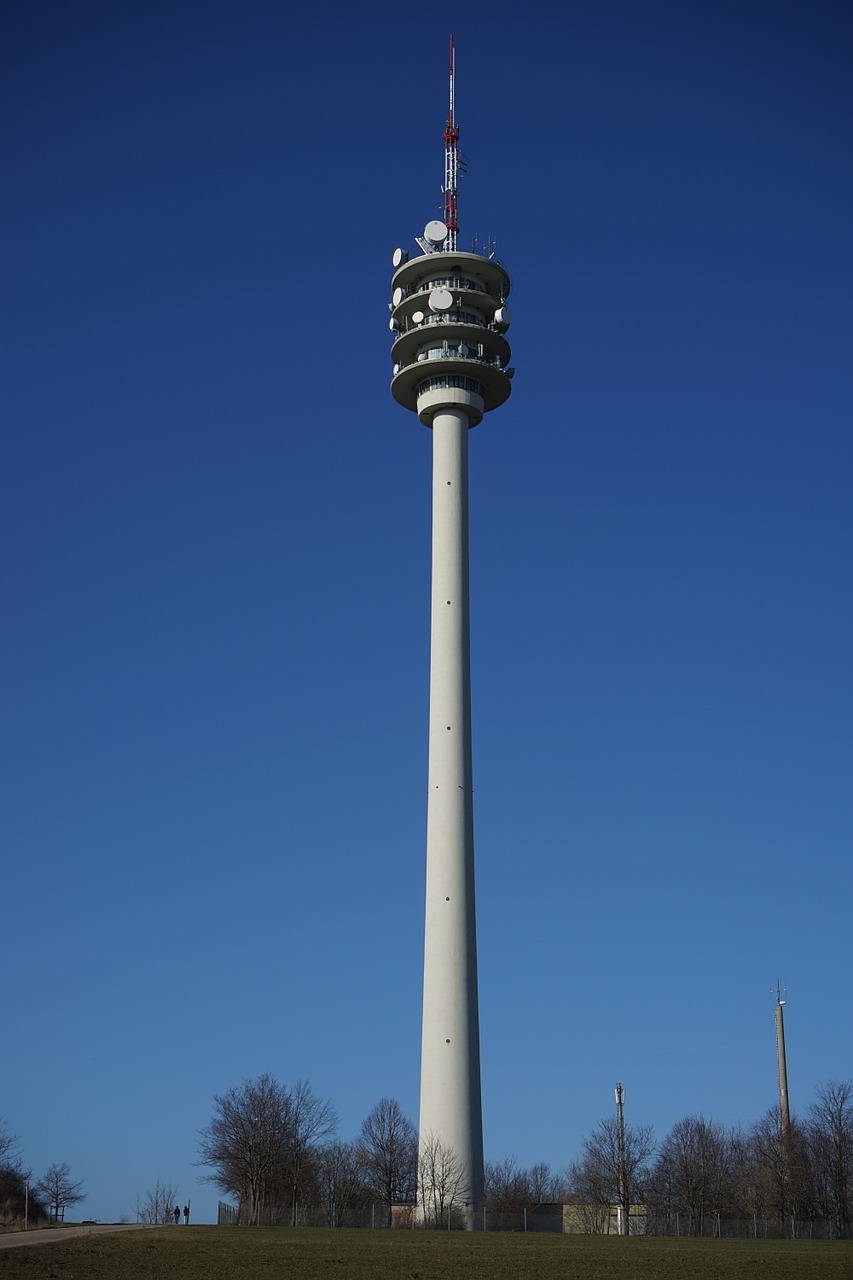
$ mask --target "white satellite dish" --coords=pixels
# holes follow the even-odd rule
[[[408,261],[409,255],[405,249],[398,247],[393,252],[392,259],[392,263],[395,268],[398,268]]]
[[[494,322],[499,328],[506,329],[511,325],[511,316],[510,309],[506,306],[501,306],[496,311],[494,317]]]
[[[458,352],[460,356],[464,358],[469,355],[469,351],[468,347],[464,343],[460,343],[458,348]]]
[[[411,317],[411,321],[413,325],[419,325],[423,323],[425,317],[423,311],[414,311]]]
[[[433,220],[426,224],[424,232],[424,239],[432,245],[437,246],[443,243],[447,236],[448,232],[446,224],[439,220]]]
[[[446,287],[437,287],[430,292],[429,299],[429,307],[432,312],[444,312],[449,310],[453,304],[453,300],[451,292]]]
[[[406,295],[404,288],[398,287],[394,289],[392,296],[392,305],[396,308],[401,304]]]
[[[395,332],[399,330],[400,326],[399,322],[396,318],[392,316],[389,321],[389,327],[392,332]]]

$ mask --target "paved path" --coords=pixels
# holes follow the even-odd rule
[[[92,1224],[36,1229],[17,1232],[8,1232],[0,1234],[0,1249],[19,1246],[31,1245],[70,1239],[75,1237],[121,1231],[142,1229],[145,1224]]]

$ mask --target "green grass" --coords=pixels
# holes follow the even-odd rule
[[[853,1242],[714,1240],[506,1234],[473,1234],[428,1232],[184,1227],[145,1230],[0,1250],[1,1280],[258,1280],[279,1274],[299,1280],[843,1280],[853,1276]]]

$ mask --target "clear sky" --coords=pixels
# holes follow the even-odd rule
[[[334,1101],[347,1139],[381,1095],[395,1096],[417,1121],[427,736],[431,434],[389,396],[390,254],[441,212],[449,18],[399,5],[6,0],[0,35],[3,137],[2,542],[4,1054],[0,1055],[0,1106],[36,1173],[63,1159],[90,1189],[83,1215],[116,1219],[160,1175],[210,1221],[218,1198],[192,1165],[213,1094],[266,1070]],[[512,280],[513,397],[471,435],[472,642],[481,1016],[486,1157],[565,1165],[624,1082],[627,1118],[666,1131],[689,1112],[748,1125],[776,1100],[772,982],[786,980],[790,1095],[802,1112],[820,1080],[853,1076],[849,988],[851,878],[853,245],[853,8],[844,0],[610,0],[554,6],[500,2],[455,14],[460,145],[470,164],[460,192],[460,248],[491,234]]]

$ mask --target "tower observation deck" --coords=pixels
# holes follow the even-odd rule
[[[506,301],[511,286],[504,268],[492,259],[471,253],[438,249],[399,264],[392,278],[393,375],[391,389],[394,397],[402,406],[417,411],[421,421],[429,426],[439,406],[454,406],[466,411],[470,427],[479,424],[484,413],[503,404],[509,398],[511,372],[507,370],[511,350],[504,335],[511,321]],[[421,242],[430,245],[429,236],[447,235],[444,222],[429,223]]]
[[[450,118],[445,129],[444,220],[428,222],[413,259],[401,248],[393,253],[391,316],[394,399],[432,429],[433,462],[430,693],[423,1010],[419,1142],[419,1218],[443,1226],[445,1215],[454,1214],[468,1230],[480,1227],[484,1180],[474,870],[473,783],[471,717],[468,505],[468,432],[488,413],[510,397],[508,274],[492,257],[457,250],[456,191],[458,125],[454,121],[454,56],[451,38]]]

